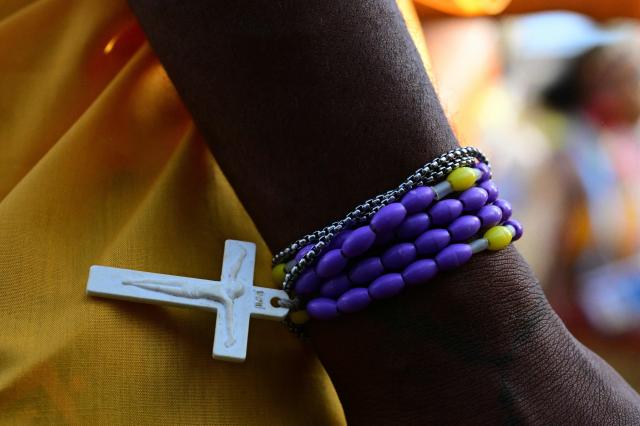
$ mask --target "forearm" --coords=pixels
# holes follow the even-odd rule
[[[610,367],[574,340],[549,306],[533,276],[515,250],[476,256],[461,270],[442,276],[428,287],[408,291],[393,299],[336,323],[313,323],[312,333],[316,348],[334,383],[353,424],[519,424],[635,424],[640,418],[637,395]]]
[[[154,47],[231,183],[272,249],[280,248],[296,237],[343,215],[363,199],[394,186],[425,161],[454,146],[455,141],[393,1],[341,1],[187,2],[132,0],[133,5]]]
[[[423,163],[457,144],[393,1],[239,2],[186,2],[130,0],[148,36],[220,164],[269,245],[274,249],[343,215],[362,200],[394,186]],[[612,413],[633,413],[633,394],[624,383],[610,381],[604,368],[590,366],[590,357],[576,344],[549,307],[537,283],[513,248],[498,254],[480,255],[459,271],[444,275],[427,287],[409,291],[393,300],[373,306],[366,312],[337,321],[311,324],[312,341],[336,387],[348,418],[355,423],[425,421],[431,419],[513,420],[530,418],[561,420],[568,405],[576,419],[598,415],[598,402]],[[597,385],[608,386],[616,401],[584,401],[598,396],[588,392]]]

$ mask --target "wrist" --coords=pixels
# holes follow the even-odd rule
[[[311,339],[341,398],[348,418],[355,423],[374,413],[377,418],[386,415],[426,419],[437,413],[451,419],[452,413],[462,416],[486,416],[488,421],[507,416],[522,396],[516,385],[522,381],[522,377],[512,377],[513,372],[524,371],[541,376],[543,366],[536,360],[540,351],[571,344],[563,327],[547,303],[537,282],[515,250],[510,249],[500,253],[478,256],[458,271],[442,275],[428,286],[417,288],[359,314],[327,323],[311,322],[310,327]],[[402,398],[391,398],[392,404],[388,403],[389,394],[381,391],[383,387],[402,394]],[[442,403],[450,405],[452,410],[441,410]],[[468,399],[473,399],[475,404],[467,404]]]

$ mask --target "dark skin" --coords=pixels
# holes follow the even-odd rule
[[[396,185],[421,164],[458,145],[393,0],[351,0],[222,2],[159,0],[129,0],[160,59],[224,171],[270,247],[275,250],[299,236],[341,217],[362,200]],[[330,322],[310,324],[311,341],[334,384],[350,424],[500,423],[569,424],[640,424],[640,398],[608,365],[575,340],[550,308],[533,274],[514,248],[497,253],[480,254],[457,272],[443,274],[427,286],[410,290],[395,299],[376,304],[366,311]]]

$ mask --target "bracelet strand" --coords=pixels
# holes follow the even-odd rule
[[[292,297],[292,285],[304,269],[315,260],[318,255],[338,232],[368,220],[381,208],[397,200],[407,192],[416,187],[429,185],[445,179],[447,175],[457,168],[474,166],[478,161],[489,166],[487,159],[477,148],[470,147],[455,149],[444,154],[429,162],[415,172],[396,188],[388,191],[362,203],[342,219],[333,223],[298,240],[274,256],[272,260],[273,265],[289,261],[301,247],[311,244],[315,244],[304,256],[287,271],[282,288]],[[294,310],[299,307],[294,298],[294,304],[283,300],[282,305]]]
[[[284,323],[294,334],[304,335],[303,324],[311,317],[322,321],[363,309],[373,301],[394,296],[405,288],[425,283],[439,272],[461,267],[474,253],[486,250],[500,250],[522,236],[522,227],[517,220],[511,219],[511,206],[508,201],[498,198],[499,191],[491,179],[491,170],[485,156],[474,147],[456,149],[442,155],[421,167],[397,187],[362,203],[343,218],[298,240],[274,256],[272,260],[274,281],[280,284],[290,297],[279,301],[280,305],[291,310]]]

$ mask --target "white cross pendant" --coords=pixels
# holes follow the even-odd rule
[[[221,281],[212,281],[200,279],[152,273],[95,265],[91,267],[87,287],[87,295],[98,296],[147,303],[204,309],[217,312],[216,324],[212,356],[216,359],[241,362],[246,358],[247,343],[250,317],[270,319],[283,319],[288,312],[287,308],[273,306],[271,302],[275,299],[288,299],[287,294],[282,290],[253,286],[253,280],[255,260],[255,244],[233,240],[226,240],[225,246]]]

